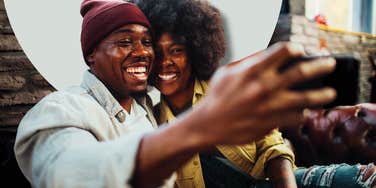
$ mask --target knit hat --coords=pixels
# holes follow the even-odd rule
[[[81,35],[81,44],[83,55],[87,64],[86,58],[103,39],[112,32],[117,29],[125,25],[130,24],[139,24],[151,29],[151,25],[145,16],[139,8],[134,4],[120,0],[84,0],[81,5],[81,14],[83,17],[83,21]]]

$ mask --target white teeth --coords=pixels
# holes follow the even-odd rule
[[[144,65],[143,67],[129,67],[125,70],[129,73],[146,73],[147,69]]]
[[[176,77],[176,73],[170,73],[166,74],[159,74],[158,77],[162,80],[168,80],[172,79]]]
[[[134,66],[132,67],[130,67],[126,68],[126,72],[133,75],[135,77],[139,80],[145,80],[143,81],[147,80],[148,76],[147,71],[147,67],[145,66],[137,66],[139,67]]]
[[[142,80],[147,80],[148,77],[146,73],[135,73],[133,74],[137,79]]]

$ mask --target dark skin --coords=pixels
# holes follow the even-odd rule
[[[93,53],[88,56],[87,59],[90,64],[90,71],[99,78],[123,107],[125,109],[129,112],[130,110],[133,99],[131,95],[138,92],[143,92],[146,90],[147,82],[147,76],[149,75],[154,57],[154,51],[152,45],[152,39],[148,29],[142,25],[130,24],[131,25],[126,25],[116,30],[100,42],[94,50]]]
[[[194,90],[194,81],[188,55],[186,46],[178,41],[179,38],[165,31],[160,37],[156,44],[156,53],[159,57],[159,61],[157,61],[155,66],[157,71],[155,82],[155,86],[160,90],[164,99],[165,99],[175,115],[177,115],[192,106],[192,101]],[[292,165],[290,161],[284,158],[276,158],[269,161],[267,165],[266,172],[267,177],[269,177],[275,187],[291,187],[289,188],[297,187],[295,177],[292,169]]]
[[[335,63],[322,60],[307,64],[298,64],[289,71],[283,74],[278,74],[277,67],[287,59],[301,54],[301,50],[289,45],[280,45],[275,46],[256,56],[244,59],[236,65],[224,67],[217,71],[213,77],[206,97],[196,107],[194,111],[185,112],[167,126],[157,130],[143,137],[138,150],[132,184],[138,187],[156,187],[162,184],[164,179],[168,177],[188,160],[197,152],[206,151],[216,145],[223,144],[244,144],[261,138],[275,128],[276,121],[280,127],[298,125],[303,118],[300,111],[304,108],[319,105],[332,101],[336,97],[333,89],[324,89],[305,92],[292,92],[286,89],[298,81],[306,80],[334,70]],[[105,85],[124,108],[129,111],[132,101],[131,93],[144,91],[146,87],[146,81],[154,56],[148,29],[142,25],[130,24],[122,27],[107,36],[95,49],[92,54],[86,57],[90,65],[91,70]],[[234,99],[229,101],[230,96]],[[225,84],[231,82],[231,85]]]
[[[297,187],[296,181],[294,173],[292,169],[292,165],[290,161],[280,157],[273,159],[268,162],[266,168],[266,174],[270,179],[273,186],[273,187],[278,188],[291,187]]]
[[[295,83],[313,78],[333,71],[335,67],[334,59],[319,60],[309,63],[300,63],[281,75],[278,71],[278,67],[289,58],[303,55],[303,49],[292,45],[278,44],[261,53],[244,59],[219,69],[212,78],[207,96],[197,105],[194,110],[183,113],[176,120],[171,122],[166,126],[151,134],[144,137],[139,149],[138,160],[135,171],[134,185],[141,187],[155,187],[161,184],[164,178],[169,177],[173,171],[179,168],[196,153],[210,150],[213,146],[221,144],[235,145],[248,143],[260,139],[274,129],[277,121],[279,127],[298,126],[303,120],[302,109],[327,103],[335,98],[335,91],[329,88],[300,92],[290,91],[288,88]],[[183,137],[185,142],[180,142]],[[232,97],[231,101],[227,100]],[[225,116],[219,114],[227,114]],[[232,84],[225,84],[231,82]]]
[[[159,58],[156,62],[156,71],[155,86],[161,91],[162,95],[169,105],[175,115],[179,114],[188,108],[192,106],[192,100],[194,88],[194,79],[192,73],[191,75],[192,69],[189,60],[188,53],[185,45],[179,42],[176,37],[169,33],[163,33],[157,42],[156,47],[156,52]]]

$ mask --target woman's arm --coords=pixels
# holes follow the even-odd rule
[[[290,161],[284,158],[280,157],[281,158],[276,158],[269,161],[267,165],[266,174],[270,179],[274,188],[296,188],[297,186],[295,176],[293,170],[293,166]]]

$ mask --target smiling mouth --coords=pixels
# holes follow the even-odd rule
[[[138,80],[142,81],[146,81],[148,77],[147,68],[146,66],[131,66],[133,67],[128,67],[126,68],[126,72]]]
[[[159,79],[162,81],[171,81],[176,79],[177,77],[177,73],[162,73],[158,74]]]

